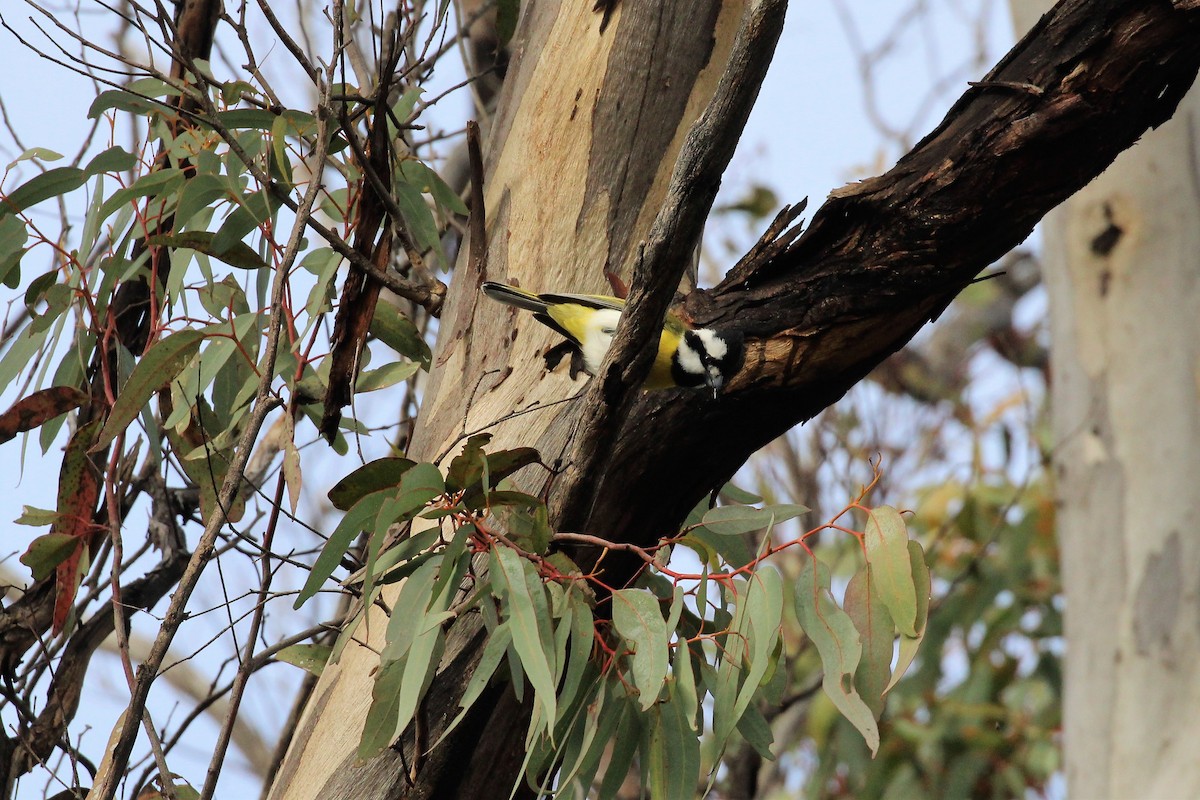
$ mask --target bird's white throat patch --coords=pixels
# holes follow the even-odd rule
[[[586,368],[590,375],[597,373],[611,344],[615,330],[620,319],[621,312],[614,309],[601,309],[592,314],[586,323],[586,329],[581,338],[580,347]]]
[[[709,329],[698,329],[693,332],[701,341],[704,347],[704,351],[714,360],[722,360],[727,354],[728,350],[728,346],[726,341],[718,335],[716,331]]]

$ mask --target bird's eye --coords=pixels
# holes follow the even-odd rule
[[[615,327],[602,327],[601,332],[602,334],[612,336],[615,332]]]

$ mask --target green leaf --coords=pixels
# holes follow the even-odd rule
[[[930,573],[925,561],[923,549],[917,541],[909,540],[908,547],[911,565],[911,573],[916,590],[917,605],[914,626],[917,634],[913,637],[901,636],[897,661],[891,679],[884,690],[885,694],[892,689],[904,674],[915,658],[927,629],[929,603],[931,591],[931,580]]]
[[[88,176],[83,170],[75,167],[57,167],[38,174],[0,200],[0,217],[21,212],[38,203],[70,192],[82,186]]]
[[[274,657],[278,660],[303,669],[319,678],[332,653],[332,647],[328,645],[316,644],[296,644],[287,647],[277,652]]]
[[[385,637],[386,643],[379,658],[384,662],[399,660],[406,656],[422,630],[426,612],[434,598],[431,591],[438,572],[439,558],[424,563],[414,572],[403,586],[393,605]]]
[[[328,493],[328,498],[335,508],[345,511],[368,494],[390,487],[397,487],[402,476],[416,464],[412,460],[400,457],[388,457],[372,461],[358,468],[340,480]]]
[[[689,644],[681,635],[677,641],[673,662],[672,674],[674,679],[673,691],[676,699],[681,705],[682,710],[689,722],[691,729],[698,733],[702,732],[703,721],[696,720],[700,705],[695,676],[692,666],[692,657]]]
[[[138,162],[135,156],[119,146],[112,146],[92,158],[84,169],[85,174],[90,177],[103,173],[109,173],[124,172],[132,170]]]
[[[795,610],[802,628],[816,648],[823,665],[823,688],[838,709],[860,732],[873,755],[877,751],[880,743],[878,727],[874,716],[855,688],[854,677],[861,658],[862,647],[858,632],[849,616],[834,601],[830,591],[830,577],[828,567],[814,558],[806,558],[796,586],[795,597]]]
[[[39,276],[31,281],[24,295],[24,303],[31,311],[43,299],[50,288],[56,284],[59,274],[57,270],[52,270]]]
[[[229,252],[250,233],[271,219],[280,202],[271,196],[263,189],[236,199],[239,205],[225,220],[212,240],[211,247],[218,252]]]
[[[26,252],[25,245],[28,239],[28,233],[24,224],[17,216],[0,216],[0,281],[9,288],[15,289],[18,285],[20,273],[19,267],[21,259]]]
[[[722,487],[720,491],[720,495],[723,500],[727,500],[731,504],[750,505],[754,505],[763,501],[762,497],[739,487],[731,482]]]
[[[449,543],[442,552],[442,560],[437,580],[434,585],[432,590],[435,595],[440,595],[445,592],[449,583],[453,582],[455,586],[460,585],[463,577],[470,565],[472,555],[466,551],[467,540],[478,532],[473,523],[468,523],[458,527]]]
[[[483,472],[484,467],[483,456],[483,448],[492,440],[492,435],[488,433],[470,435],[463,445],[462,451],[452,459],[447,471],[446,482],[447,489],[452,492],[458,492],[479,479]]]
[[[229,129],[248,129],[271,130],[277,115],[265,109],[244,108],[220,112],[216,116],[217,122]]]
[[[405,124],[411,121],[412,112],[421,95],[426,90],[420,86],[412,86],[398,99],[391,109],[393,118],[401,124]]]
[[[453,459],[448,470],[447,484],[451,491],[464,491],[463,502],[469,508],[481,508],[485,502],[485,493],[521,468],[541,461],[537,451],[532,448],[516,448],[485,455],[483,448],[492,439],[491,434],[477,434],[470,437],[464,445],[462,452]]]
[[[133,114],[146,114],[166,109],[166,104],[122,90],[107,90],[98,95],[89,108],[86,116],[90,119],[96,119],[107,110],[114,109]],[[178,95],[177,91],[171,90],[173,94]]]
[[[241,194],[242,188],[239,181],[231,176],[208,173],[201,173],[188,180],[181,191],[176,210],[176,227],[186,225],[203,209],[220,201],[231,201]]]
[[[423,193],[431,195],[440,208],[451,213],[465,216],[469,212],[461,199],[441,178],[435,171],[422,162],[413,159],[405,160],[403,167],[405,176],[411,184],[420,189]]]
[[[404,661],[390,661],[382,664],[372,687],[372,701],[366,715],[357,753],[359,760],[365,760],[377,755],[392,744],[396,735],[396,722],[400,691],[404,678]]]
[[[492,579],[493,592],[507,604],[508,619],[520,665],[534,689],[537,703],[542,707],[546,724],[552,726],[556,720],[556,687],[553,679],[555,658],[550,631],[549,610],[541,581],[529,563],[509,547],[497,547],[492,550],[490,575]],[[531,584],[536,584],[536,590],[531,592]]]
[[[612,748],[605,771],[604,778],[597,794],[598,800],[610,800],[617,797],[620,790],[627,779],[635,757],[643,739],[641,732],[643,715],[639,715],[635,710],[626,706],[629,710],[623,716],[620,734],[614,738]],[[619,713],[614,709],[613,713]]]
[[[398,521],[416,515],[426,504],[446,491],[443,477],[436,467],[429,463],[418,463],[401,476],[396,498],[396,505],[393,510],[400,515],[392,521]]]
[[[314,563],[307,580],[294,603],[294,608],[298,608],[318,592],[324,583],[338,566],[355,538],[364,530],[373,529],[375,520],[383,504],[393,498],[394,490],[389,489],[369,494],[359,500],[346,514],[330,536],[320,554]]]
[[[33,578],[39,581],[49,576],[61,564],[73,555],[79,547],[81,539],[70,533],[47,533],[34,539],[19,560],[30,568]]]
[[[567,668],[561,684],[561,697],[566,698],[574,698],[579,691],[584,676],[590,663],[590,655],[594,642],[595,630],[592,609],[579,585],[572,582],[567,589],[567,599],[571,613],[571,633],[569,641]]]
[[[863,649],[861,660],[855,675],[855,687],[876,718],[880,718],[884,705],[883,694],[890,678],[895,626],[870,577],[871,568],[869,564],[854,575],[847,586],[844,601],[845,611],[849,615],[859,634]]]
[[[775,761],[775,756],[771,749],[774,738],[770,727],[763,715],[755,706],[751,705],[738,721],[737,729],[739,733],[765,761]]]
[[[882,506],[870,511],[864,530],[864,543],[866,559],[871,568],[871,578],[880,597],[900,633],[909,637],[916,637],[916,591],[908,548],[908,534],[902,517],[897,510],[889,506]]]
[[[650,794],[656,800],[691,800],[696,797],[701,762],[699,736],[692,729],[682,704],[673,695],[665,702],[656,705],[650,715],[651,726],[649,741],[648,765]]]
[[[27,505],[22,505],[22,513],[14,522],[16,524],[35,527],[42,527],[53,524],[59,518],[59,512],[53,510],[43,509]]]
[[[777,505],[759,509],[750,506],[728,505],[710,509],[703,517],[703,526],[716,534],[724,536],[740,535],[764,529],[807,512],[808,508],[801,505]]]
[[[418,604],[414,607],[398,602],[393,611],[393,622],[399,614],[408,644],[404,657],[405,669],[397,704],[396,734],[402,732],[412,719],[433,678],[444,647],[444,635],[442,624],[451,615],[445,611],[456,588],[457,583],[431,599],[427,590],[417,595]],[[432,571],[422,568],[410,581],[422,578],[420,585],[425,586],[424,575]],[[446,565],[439,559],[431,559],[426,566],[435,569]],[[390,640],[383,657],[388,659],[391,645]],[[392,625],[389,621],[388,635],[391,639]]]
[[[399,309],[391,303],[379,302],[369,330],[371,334],[398,353],[413,361],[421,362],[427,369],[431,361],[431,350],[412,321],[400,313]]]
[[[431,209],[424,199],[420,189],[409,182],[404,163],[402,161],[397,170],[394,185],[396,202],[407,229],[420,250],[438,253],[440,246],[439,231]]]
[[[360,374],[355,385],[355,391],[360,394],[387,388],[410,378],[422,368],[420,362],[409,362],[393,362],[375,370],[366,371]]]
[[[417,558],[436,542],[440,539],[441,531],[436,526],[417,533],[411,534],[379,555],[374,566],[374,576],[383,578],[383,583],[390,583],[395,582],[389,573],[397,564],[401,564]],[[412,574],[410,569],[406,574]]]
[[[769,670],[773,668],[773,654],[779,637],[783,604],[783,584],[779,574],[774,568],[763,568],[752,574],[748,580],[737,584],[737,604],[718,674],[718,692],[721,702],[713,707],[713,730],[716,741],[723,745],[753,700]]]
[[[470,501],[478,499],[482,500],[482,492],[486,489],[491,489],[521,469],[532,464],[541,463],[540,455],[536,449],[528,447],[520,447],[486,454],[484,459],[486,463],[486,473],[468,483],[465,488],[464,500],[470,507]],[[487,486],[484,486],[485,478]]]
[[[8,164],[7,169],[11,170],[15,166],[22,161],[35,159],[48,162],[56,161],[62,159],[63,155],[46,148],[34,147],[24,151],[18,157]]]
[[[666,678],[669,664],[669,633],[663,617],[658,598],[645,589],[621,589],[613,593],[612,602],[613,623],[617,630],[634,649],[631,659],[631,671],[634,684],[639,693],[641,709],[645,711],[655,704]]]
[[[191,249],[216,258],[232,267],[250,270],[259,270],[266,269],[267,265],[255,250],[239,240],[229,243],[225,249],[218,250],[214,244],[217,234],[205,231],[187,231],[178,233],[158,234],[147,237],[147,243],[154,246]]]
[[[561,766],[555,778],[559,792],[557,796],[562,798],[587,796],[587,789],[592,787],[602,756],[622,726],[623,718],[630,708],[629,703],[614,697],[612,691],[606,691],[602,682],[592,677],[586,694],[577,704],[576,721],[572,726],[568,735],[560,744],[559,751],[562,755]]]
[[[184,184],[185,178],[184,170],[177,168],[163,168],[140,176],[130,186],[120,189],[104,200],[97,214],[98,220],[105,220],[119,209],[137,198],[146,197],[161,197],[172,193]]]
[[[711,555],[715,553],[733,568],[740,568],[750,563],[756,555],[743,536],[724,536],[716,534],[705,526],[692,529],[680,542],[693,549],[713,567],[717,567],[717,560]]]
[[[188,329],[170,335],[152,345],[135,367],[129,378],[122,387],[93,449],[93,453],[106,446],[135,419],[157,390],[169,382],[174,380],[198,351],[204,336],[200,331]]]
[[[548,522],[548,511],[544,503],[540,502],[530,507],[515,506],[507,508],[502,517],[512,539],[520,546],[527,551],[543,555],[548,551],[553,532]]]

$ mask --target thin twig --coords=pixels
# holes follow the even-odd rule
[[[149,690],[176,632],[186,616],[186,605],[214,549],[218,533],[225,523],[226,512],[240,488],[241,479],[252,449],[268,413],[279,404],[271,390],[276,356],[282,330],[284,299],[288,276],[299,252],[306,219],[322,186],[314,179],[309,185],[297,211],[297,218],[284,253],[275,270],[267,345],[259,371],[261,377],[253,409],[233,455],[219,498],[218,506],[212,514],[174,594],[150,653],[138,673],[136,687],[123,721],[119,737],[105,763],[106,770],[97,779],[91,794],[97,800],[113,800],[120,778],[124,774],[134,742],[137,722],[148,698]],[[327,139],[325,135],[326,117],[318,113],[318,133],[313,160],[317,165],[324,162]]]

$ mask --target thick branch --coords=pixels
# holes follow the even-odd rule
[[[614,434],[633,403],[655,357],[663,318],[683,275],[691,261],[692,244],[698,241],[718,190],[722,174],[729,163],[767,71],[783,27],[787,0],[762,0],[748,8],[737,35],[729,61],[707,109],[691,128],[674,167],[667,195],[634,266],[628,306],[599,374],[586,394],[575,447],[556,488],[554,515],[561,528],[570,529],[585,517],[595,499],[593,477],[610,455]]]
[[[625,420],[587,525],[574,528],[645,544],[670,531],[705,492],[731,475],[752,451],[834,402],[950,303],[978,272],[1023,240],[1045,213],[1097,175],[1146,130],[1168,119],[1200,69],[1200,15],[1159,0],[1064,0],[983,80],[969,88],[940,125],[887,173],[833,193],[802,237],[785,248],[739,265],[716,290],[690,294],[685,307],[695,321],[737,326],[747,333],[747,365],[718,404],[696,393],[645,393]],[[639,560],[607,561],[615,581],[641,568]]]

